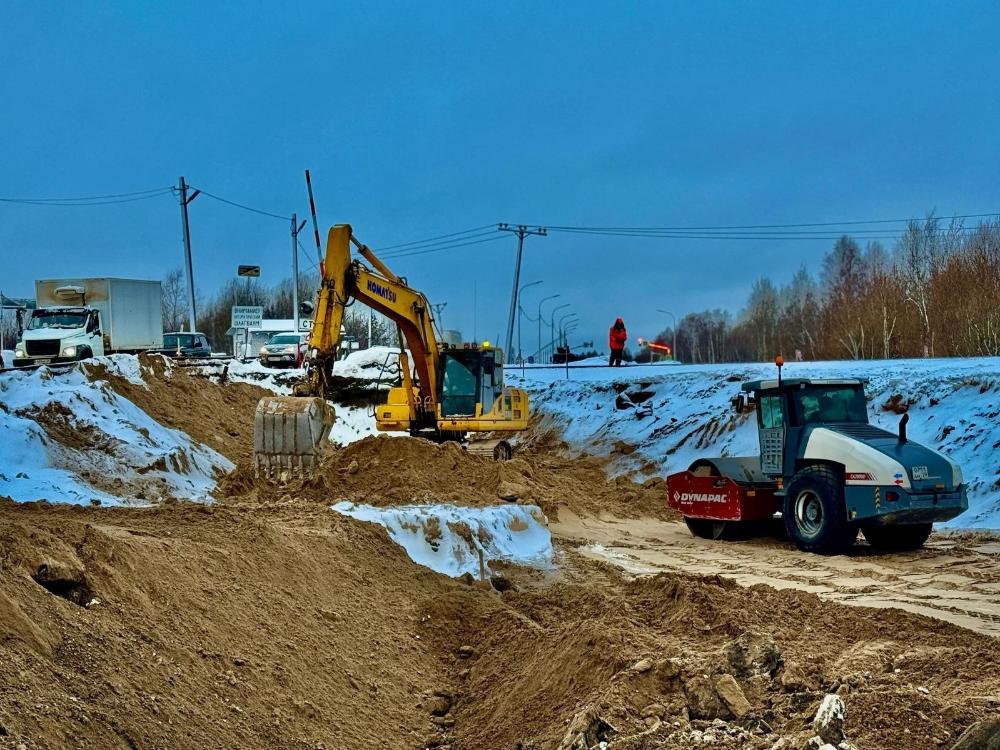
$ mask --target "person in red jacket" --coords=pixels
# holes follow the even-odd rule
[[[627,333],[626,328],[621,317],[618,317],[609,331],[609,345],[610,349],[609,366],[621,366],[624,347],[627,339]]]

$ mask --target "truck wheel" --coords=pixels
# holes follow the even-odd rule
[[[876,549],[890,551],[912,551],[922,547],[932,531],[932,523],[912,524],[888,526],[871,526],[862,528],[862,533],[871,546]]]
[[[782,514],[787,533],[800,550],[822,554],[841,554],[852,545],[858,530],[847,522],[843,486],[835,472],[826,466],[808,466],[796,473],[787,487]]]
[[[77,361],[82,361],[93,357],[92,350],[88,347],[83,347],[77,351]]]

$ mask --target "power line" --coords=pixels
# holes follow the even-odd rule
[[[319,272],[319,268],[317,264],[311,257],[302,244],[300,240],[296,236],[296,242],[300,251],[304,254],[308,262],[312,265],[313,269]]]
[[[200,189],[202,194],[221,202],[244,210],[278,219],[287,222],[291,220],[291,216],[284,216],[248,206],[213,194],[203,189]]]
[[[911,217],[896,219],[859,220],[813,223],[734,225],[706,226],[641,227],[604,227],[560,226],[546,225],[549,229],[568,230],[662,232],[679,231],[712,231],[798,228],[852,226],[871,224],[880,224],[922,222],[933,217]],[[980,214],[968,214],[937,218],[957,219],[990,218],[1000,217],[1000,213],[982,213]]]
[[[479,232],[485,229],[494,229],[494,223],[434,237],[408,242],[376,248],[376,252],[382,252],[394,249],[414,246],[463,235]]]
[[[155,198],[169,194],[172,190],[171,186],[146,191],[98,196],[62,198],[0,198],[0,202],[7,203],[28,205],[65,207],[105,205],[133,202]]]
[[[495,235],[488,238],[454,244],[438,247],[427,248],[383,256],[386,259],[400,258],[443,251],[505,239],[505,237],[500,235]]]

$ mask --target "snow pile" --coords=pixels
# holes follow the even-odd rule
[[[4,349],[0,351],[0,368],[6,367],[7,368],[13,367],[13,363],[15,356],[15,351]]]
[[[776,378],[776,368],[769,364],[634,366],[626,369],[570,367],[569,380],[564,369],[526,368],[523,377],[518,367],[506,370],[508,383],[529,390],[533,412],[542,416],[541,428],[554,425],[577,451],[613,456],[616,472],[653,476],[683,470],[697,457],[755,455],[759,452],[755,419],[736,419],[730,404],[744,380]],[[949,455],[962,466],[969,490],[970,510],[947,525],[959,527],[1000,528],[1000,455],[995,449],[1000,443],[1000,360],[989,358],[967,359],[901,360],[865,362],[788,363],[783,377],[866,377],[871,422],[895,433],[900,417],[891,400],[909,407],[908,435],[914,440]]]
[[[451,505],[413,505],[382,508],[343,501],[330,507],[336,512],[360,520],[383,526],[395,542],[404,548],[414,562],[449,576],[456,577],[467,573],[477,578],[482,574],[489,575],[489,562],[499,561],[544,568],[551,567],[553,550],[546,520],[539,507],[516,505],[471,508]]]
[[[89,381],[82,366],[66,370],[41,369],[7,374],[0,380],[0,429],[3,435],[3,450],[0,454],[0,494],[21,501],[45,500],[75,504],[141,504],[173,497],[206,501],[218,475],[234,468],[231,462],[216,452],[196,442],[182,432],[162,426],[128,400],[115,393],[105,380]],[[95,360],[122,377],[142,379],[136,359],[114,357]]]

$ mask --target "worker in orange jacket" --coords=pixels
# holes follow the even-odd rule
[[[621,317],[618,317],[609,331],[609,345],[610,349],[609,366],[621,366],[623,353],[627,336],[627,331],[625,326]]]

